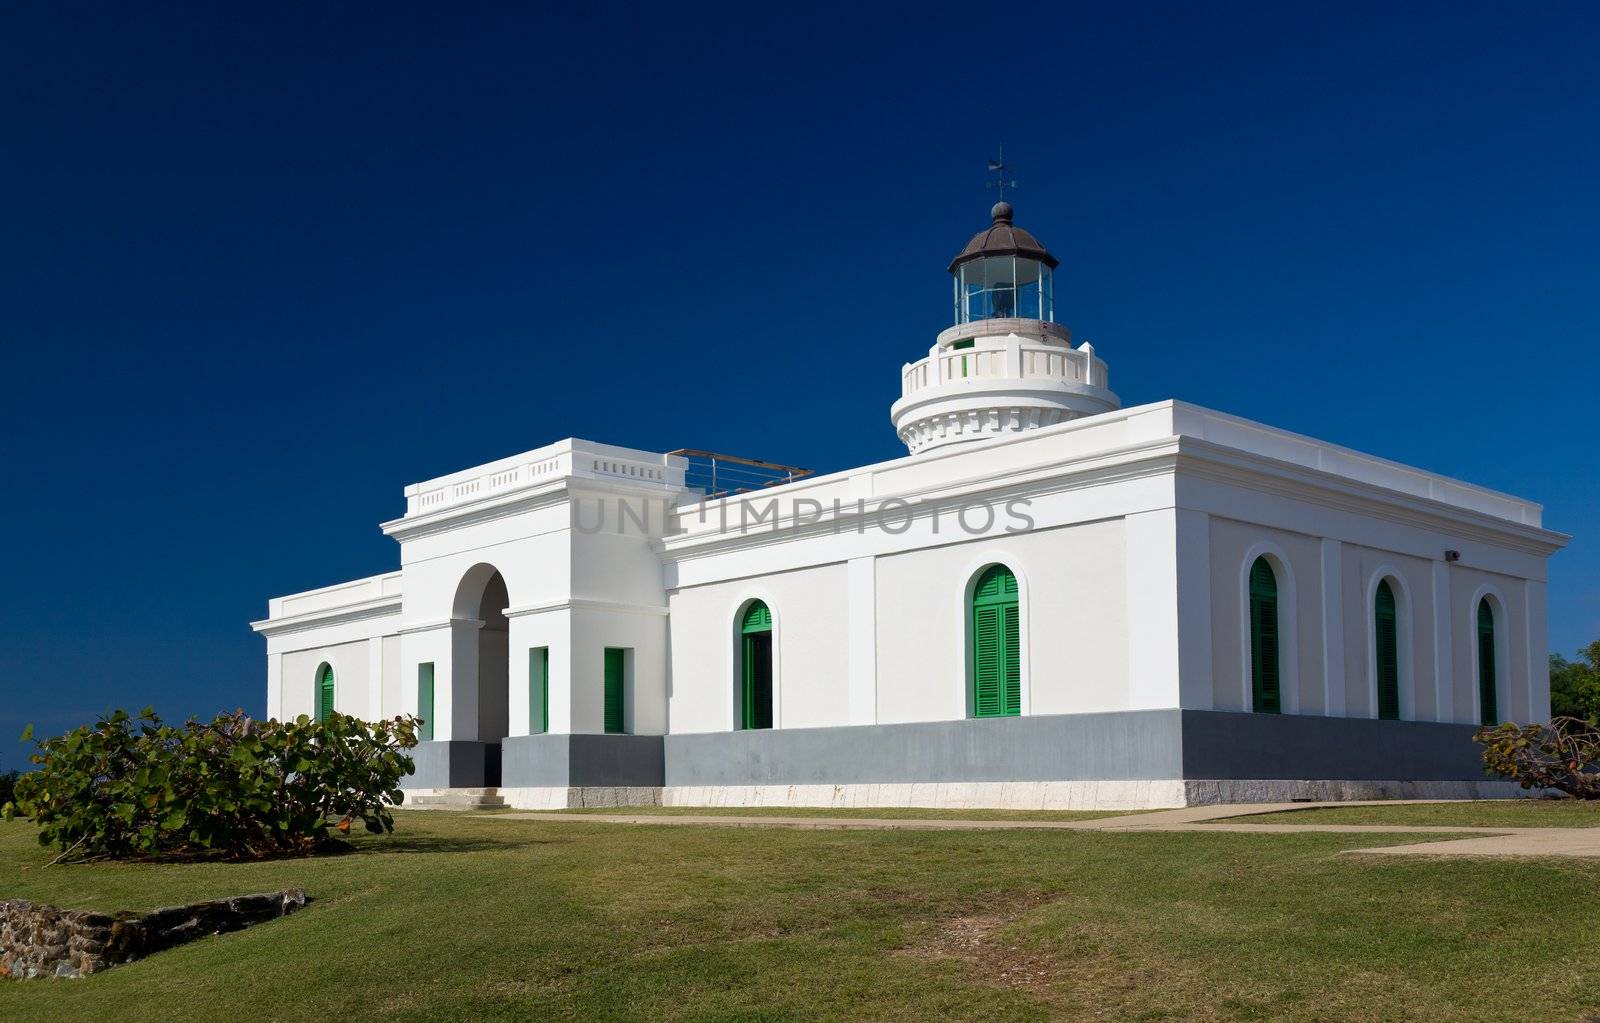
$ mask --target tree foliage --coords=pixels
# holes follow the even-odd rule
[[[13,769],[0,773],[0,807],[11,800],[15,785],[20,776],[20,771]]]
[[[1484,746],[1482,756],[1485,766],[1491,771],[1518,782],[1524,789],[1556,789],[1581,799],[1600,799],[1600,732],[1584,720],[1559,716],[1547,724],[1522,726],[1512,723],[1480,727],[1474,735],[1474,740]]]
[[[1569,661],[1559,655],[1552,655],[1550,659],[1550,690],[1552,715],[1556,717],[1570,717],[1587,721],[1593,726],[1600,727],[1600,641],[1595,641],[1581,650],[1576,661]]]
[[[325,846],[358,821],[373,834],[393,831],[390,807],[403,801],[400,780],[415,770],[406,750],[416,745],[417,718],[405,717],[370,723],[337,713],[318,723],[304,716],[288,722],[254,720],[240,710],[203,723],[192,718],[180,727],[165,725],[148,707],[136,719],[121,709],[66,734],[37,742],[31,761],[37,768],[19,777],[3,816],[28,818],[40,826],[40,844],[60,846],[63,859],[228,857],[244,858],[311,853]]]

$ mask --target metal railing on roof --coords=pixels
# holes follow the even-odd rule
[[[695,449],[684,448],[668,453],[687,458],[685,486],[702,490],[709,499],[751,492],[788,483],[813,474],[812,470],[754,459]]]

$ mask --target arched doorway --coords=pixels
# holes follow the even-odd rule
[[[748,606],[742,617],[740,628],[741,640],[740,705],[739,726],[744,729],[765,729],[773,727],[773,633],[771,611],[764,602],[755,599]]]
[[[1019,586],[1015,575],[1006,565],[991,565],[980,577],[969,596],[969,615],[971,623],[971,707],[974,718],[1020,715],[1021,673],[1020,610]]]
[[[1389,579],[1385,578],[1379,582],[1374,598],[1374,643],[1378,717],[1384,720],[1397,720],[1401,718],[1399,641],[1401,617],[1399,604]]]
[[[1266,557],[1261,555],[1253,563],[1249,576],[1250,665],[1252,686],[1252,710],[1257,713],[1280,713],[1282,709],[1280,669],[1279,593],[1276,573]]]
[[[505,613],[509,600],[507,586],[502,574],[491,565],[479,564],[468,571],[458,587],[453,614],[457,624],[453,639],[457,646],[453,658],[456,674],[452,681],[456,719],[452,723],[452,739],[474,739],[488,745],[485,762],[484,785],[499,786],[499,746],[509,732],[509,621]]]
[[[1501,722],[1497,689],[1496,622],[1495,611],[1489,597],[1485,596],[1479,601],[1476,619],[1477,649],[1480,713],[1480,724],[1491,726]]]

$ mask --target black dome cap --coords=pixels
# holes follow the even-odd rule
[[[949,265],[948,270],[953,273],[962,265],[977,259],[990,256],[1016,255],[1038,260],[1052,269],[1058,267],[1058,261],[1030,232],[1012,225],[1013,209],[1009,203],[1002,200],[992,207],[993,224],[973,237]]]

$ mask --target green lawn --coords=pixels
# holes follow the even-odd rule
[[[1015,820],[1069,821],[1097,819],[1148,811],[1086,810],[1082,811],[969,809],[931,809],[898,807],[878,808],[748,807],[682,807],[641,806],[612,808],[588,808],[553,811],[565,814],[694,815],[860,818],[889,820],[898,819],[935,819],[1004,821]]]
[[[1245,819],[1257,823],[1321,824],[1427,825],[1489,827],[1600,827],[1600,802],[1569,800],[1492,800],[1408,805],[1404,804],[1318,808],[1253,816]]]
[[[1572,1021],[1600,1011],[1600,864],[1580,861],[1442,860],[1339,856],[1338,851],[1416,836],[764,830],[555,823],[404,812],[396,836],[363,840],[354,855],[259,864],[42,866],[48,858],[25,824],[0,825],[0,894],[97,909],[133,909],[300,884],[316,901],[301,913],[236,934],[205,939],[81,981],[19,981],[0,984],[0,1019],[26,1021],[224,1020],[321,1021],[337,1016],[382,1020],[1009,1020]]]

